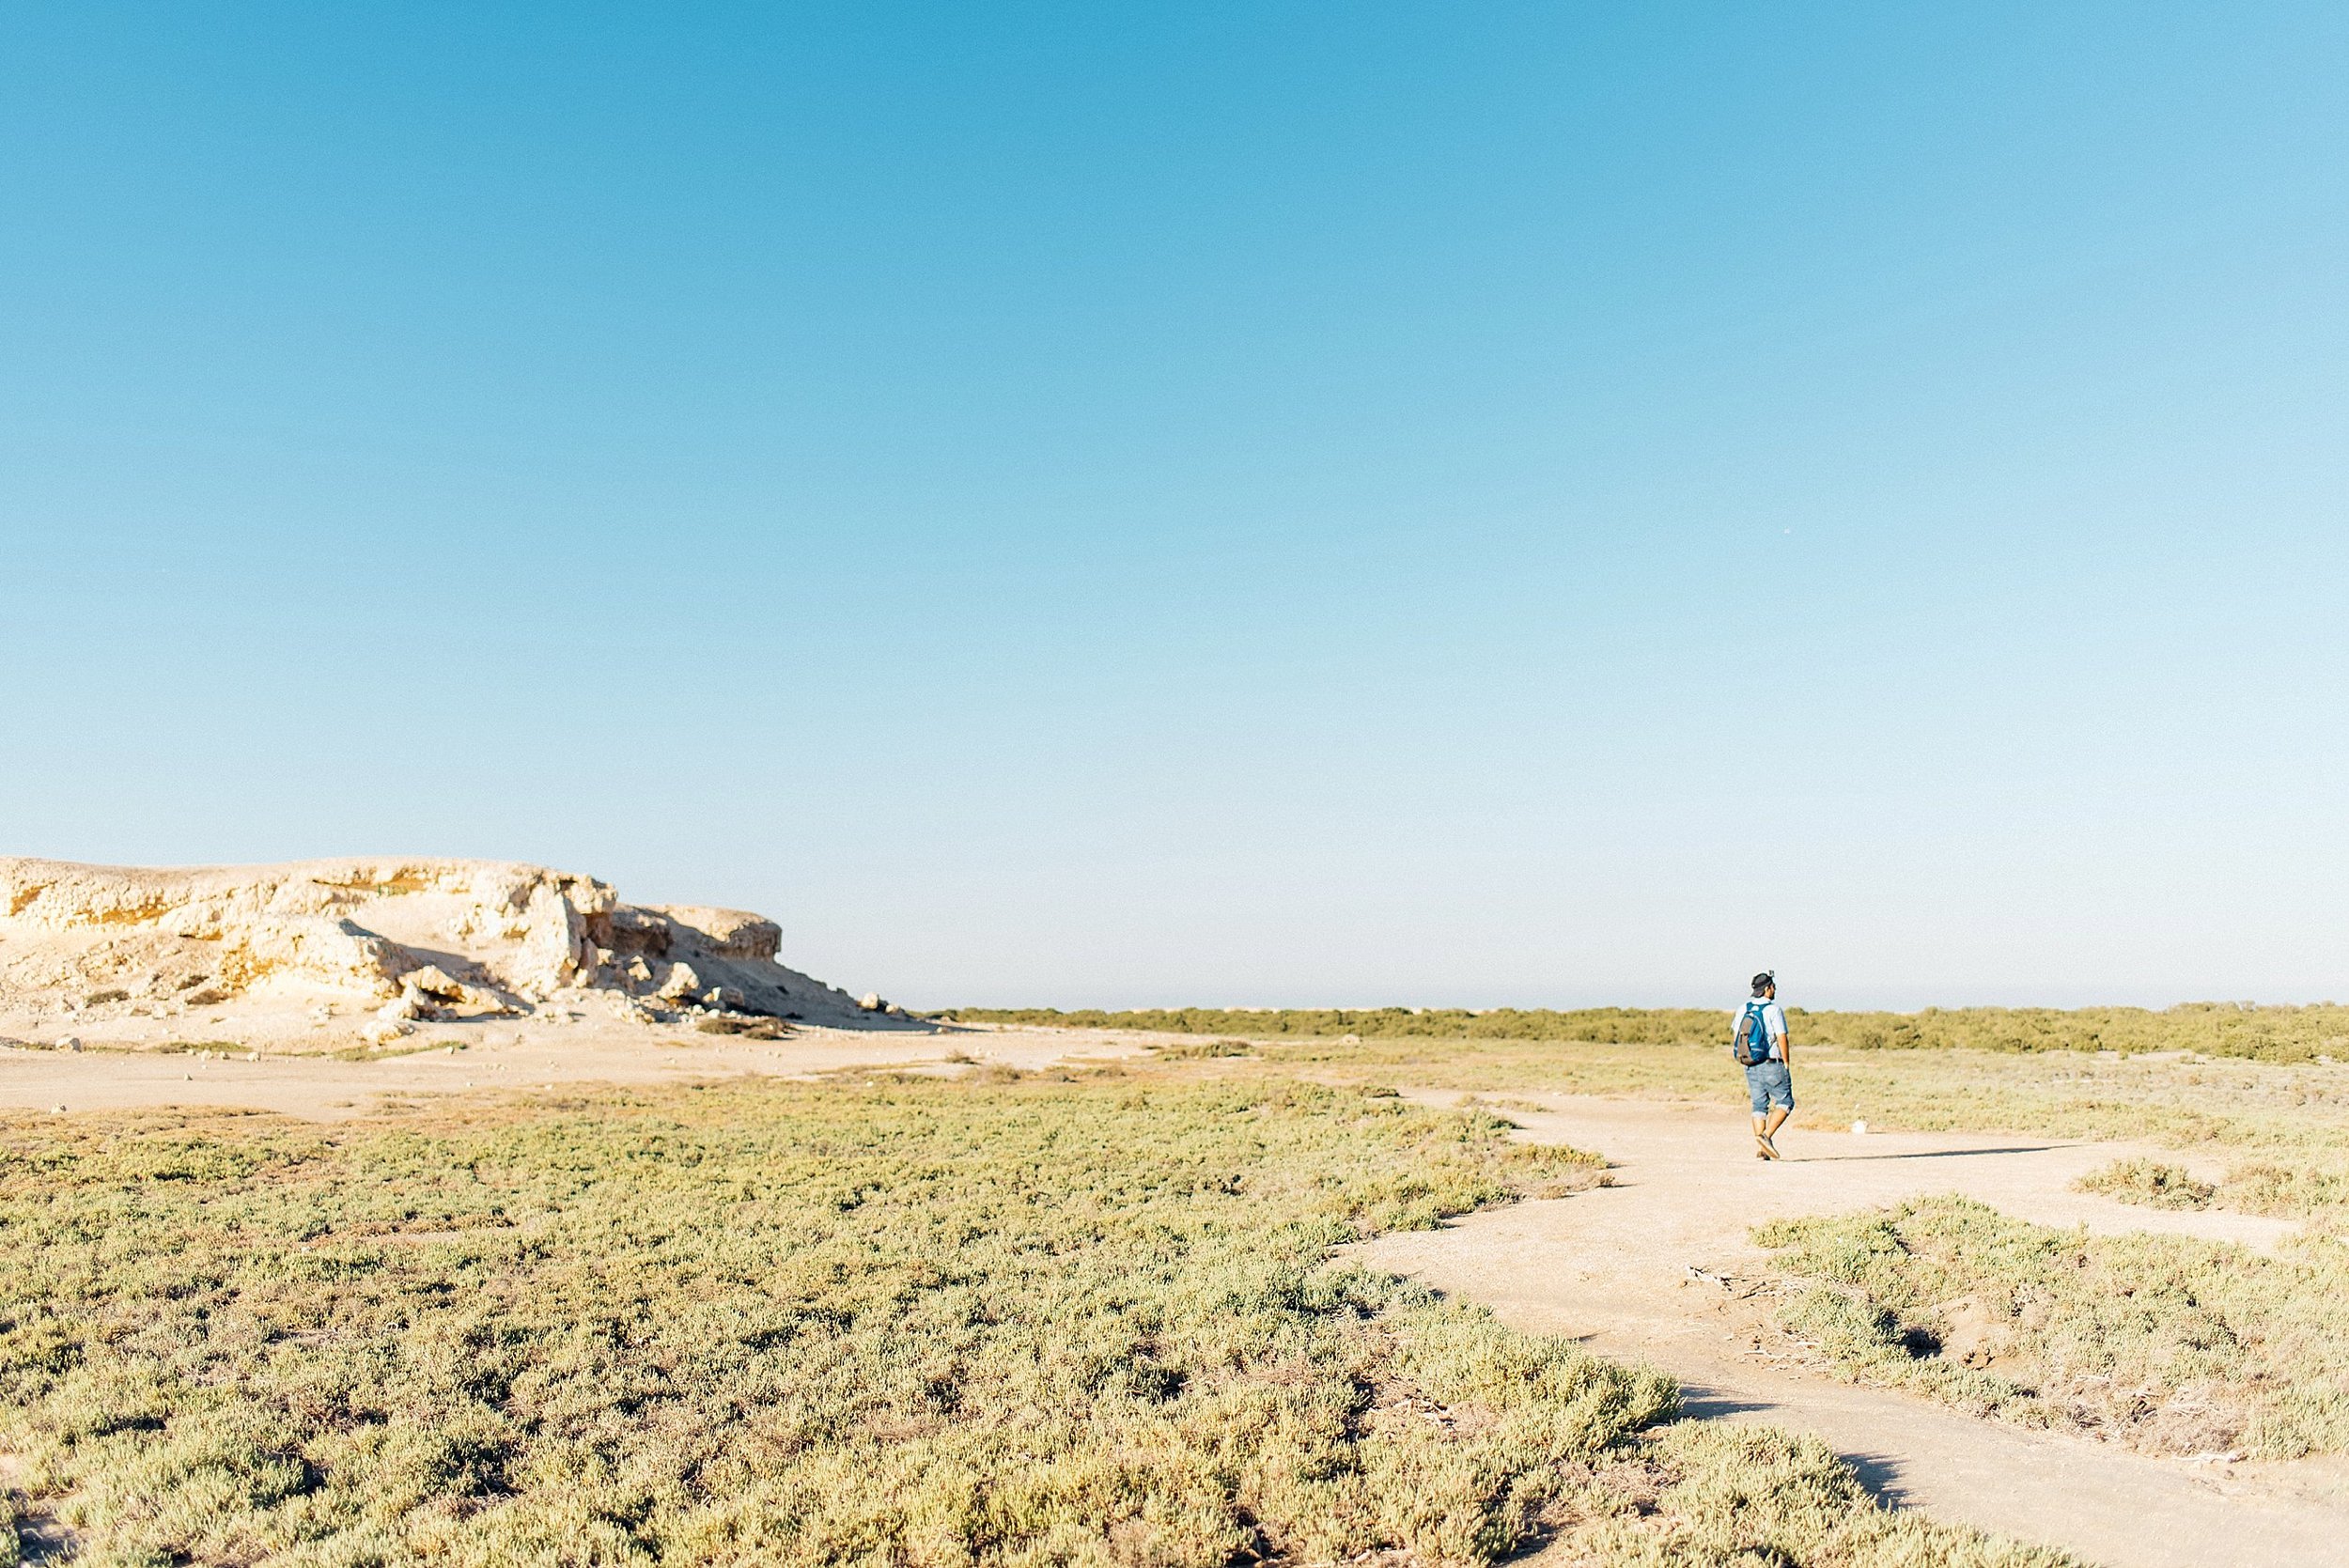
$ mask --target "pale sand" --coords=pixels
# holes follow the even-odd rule
[[[1144,1040],[1102,1032],[967,1030],[919,1033],[807,1029],[781,1040],[764,1041],[606,1022],[558,1023],[536,1020],[428,1026],[419,1038],[461,1043],[458,1051],[435,1048],[369,1061],[342,1061],[327,1056],[204,1056],[184,1052],[0,1048],[0,1107],[23,1110],[79,1112],[173,1107],[267,1110],[315,1122],[366,1115],[388,1103],[534,1093],[595,1084],[637,1085],[689,1082],[739,1075],[804,1076],[859,1067],[945,1071],[966,1070],[953,1059],[1023,1069],[1138,1056],[1147,1048]]]

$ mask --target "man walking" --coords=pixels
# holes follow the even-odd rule
[[[1791,1075],[1791,1046],[1784,1014],[1777,1002],[1774,974],[1766,971],[1751,978],[1751,996],[1738,1015],[1733,1037],[1733,1055],[1744,1068],[1749,1090],[1757,1157],[1773,1161],[1781,1157],[1773,1137],[1794,1109]]]

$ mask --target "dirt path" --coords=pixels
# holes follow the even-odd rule
[[[2349,1561],[2349,1484],[2339,1467],[2195,1465],[2149,1458],[2108,1445],[1968,1418],[1903,1393],[1854,1387],[1754,1359],[1740,1306],[1711,1278],[1757,1274],[1763,1254],[1745,1238],[1749,1226],[1766,1218],[1841,1212],[1932,1193],[1961,1192],[2023,1219],[2109,1232],[2179,1232],[2271,1249],[2290,1223],[2241,1216],[2142,1209],[2071,1191],[2075,1177],[2120,1157],[2154,1152],[2121,1144],[1955,1134],[1782,1134],[1783,1164],[1755,1161],[1740,1109],[1545,1095],[1546,1112],[1510,1111],[1532,1138],[1602,1151],[1617,1163],[1611,1188],[1469,1217],[1442,1230],[1385,1236],[1358,1250],[1363,1260],[1492,1306],[1504,1320],[1529,1330],[1573,1335],[1609,1357],[1649,1360],[1681,1379],[1695,1413],[1810,1429],[1843,1453],[1888,1498],[1947,1518],[2059,1546],[2112,1568],[2246,1568]]]
[[[1074,1060],[1107,1060],[1142,1054],[1148,1042],[1103,1032],[976,1030],[941,1033],[874,1032],[810,1028],[775,1042],[647,1029],[519,1027],[501,1025],[434,1025],[429,1037],[455,1045],[354,1062],[327,1055],[262,1054],[251,1061],[243,1051],[69,1051],[0,1047],[0,1109],[66,1113],[139,1109],[204,1107],[268,1110],[313,1121],[336,1121],[366,1114],[391,1101],[419,1101],[463,1094],[545,1091],[576,1085],[685,1082],[738,1075],[802,1076],[848,1068],[947,1069],[949,1063],[974,1063],[1036,1069]]]

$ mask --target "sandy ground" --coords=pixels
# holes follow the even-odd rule
[[[2289,1222],[2224,1214],[2148,1210],[2069,1190],[2073,1179],[2117,1157],[2155,1152],[2129,1145],[1956,1134],[1781,1133],[1782,1163],[1755,1161],[1743,1108],[1542,1095],[1543,1112],[1510,1110],[1531,1137],[1601,1152],[1616,1163],[1611,1188],[1469,1216],[1440,1231],[1387,1235],[1356,1250],[1362,1260],[1492,1306],[1502,1319],[1528,1330],[1572,1335],[1606,1356],[1654,1363],[1684,1383],[1692,1412],[1817,1432],[1890,1500],[2015,1537],[2061,1546],[2110,1568],[2220,1568],[2349,1562],[2349,1479],[2339,1465],[2251,1466],[2154,1460],[2108,1445],[1968,1418],[1906,1394],[1843,1385],[1771,1357],[1751,1328],[1763,1307],[1740,1299],[1736,1280],[1760,1276],[1764,1254],[1747,1240],[1748,1228],[1764,1219],[1844,1212],[1925,1194],[1961,1192],[2021,1219],[2112,1234],[2134,1230],[2186,1233],[2268,1249],[2290,1230]]]
[[[921,1033],[806,1029],[776,1042],[586,1022],[575,1027],[430,1026],[420,1038],[450,1044],[356,1062],[325,1055],[264,1055],[250,1061],[242,1051],[70,1051],[0,1048],[0,1108],[56,1113],[174,1107],[260,1110],[315,1121],[345,1120],[398,1102],[467,1094],[540,1091],[590,1083],[636,1084],[692,1081],[737,1075],[801,1076],[857,1067],[951,1069],[960,1061],[1034,1069],[1066,1061],[1108,1060],[1142,1054],[1146,1041],[1107,1032],[975,1030]]]

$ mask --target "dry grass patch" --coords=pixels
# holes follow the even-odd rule
[[[1358,1089],[1122,1075],[758,1081],[419,1112],[319,1130],[263,1117],[134,1115],[8,1125],[0,1183],[0,1450],[23,1455],[23,1487],[80,1532],[89,1564],[848,1564],[957,1568],[983,1564],[1486,1563],[1551,1533],[1610,1562],[1778,1561],[2019,1564],[2053,1561],[1878,1510],[1822,1450],[1759,1434],[1638,1436],[1674,1409],[1669,1380],[1601,1362],[1563,1340],[1526,1336],[1392,1278],[1327,1265],[1333,1244],[1595,1176],[1591,1157],[1512,1143],[1499,1117],[1433,1112]]]
[[[1816,1437],[1743,1424],[1683,1421],[1651,1431],[1636,1444],[1588,1469],[1557,1500],[1542,1563],[1564,1568],[1678,1568],[1682,1565],[1818,1565],[1822,1568],[2064,1568],[2076,1561],[2061,1551],[2007,1541],[1875,1505],[1839,1459]]]
[[[1862,1049],[1963,1049],[1997,1052],[2183,1052],[2278,1062],[2317,1062],[2349,1057],[2349,1008],[2333,1004],[2264,1006],[2245,1002],[2191,1002],[2158,1011],[2134,1007],[1926,1009],[1911,1013],[1788,1011],[1797,1040]],[[1273,1039],[1573,1042],[1647,1045],[1725,1044],[1734,1019],[1728,1009],[1416,1009],[1392,1006],[1364,1009],[1140,1009],[1128,1011],[957,1008],[932,1015],[944,1019],[994,1022],[1029,1027],[1077,1027]]]
[[[2148,1452],[2181,1454],[2229,1452],[2280,1458],[2349,1451],[2349,1252],[2330,1237],[2310,1237],[2277,1258],[2190,1237],[2135,1234],[2104,1237],[2021,1223],[1968,1200],[1935,1197],[1870,1215],[1772,1222],[1755,1231],[1758,1242],[1781,1250],[1777,1266],[1808,1285],[1781,1314],[1781,1323],[1848,1377],[1920,1389],[1973,1413],[2090,1432]]]
[[[2198,1180],[2183,1168],[2149,1159],[2123,1159],[2080,1178],[2075,1185],[2079,1190],[2105,1195],[2125,1203],[2174,1210],[2201,1210],[2211,1206],[2218,1191],[2214,1184]]]

